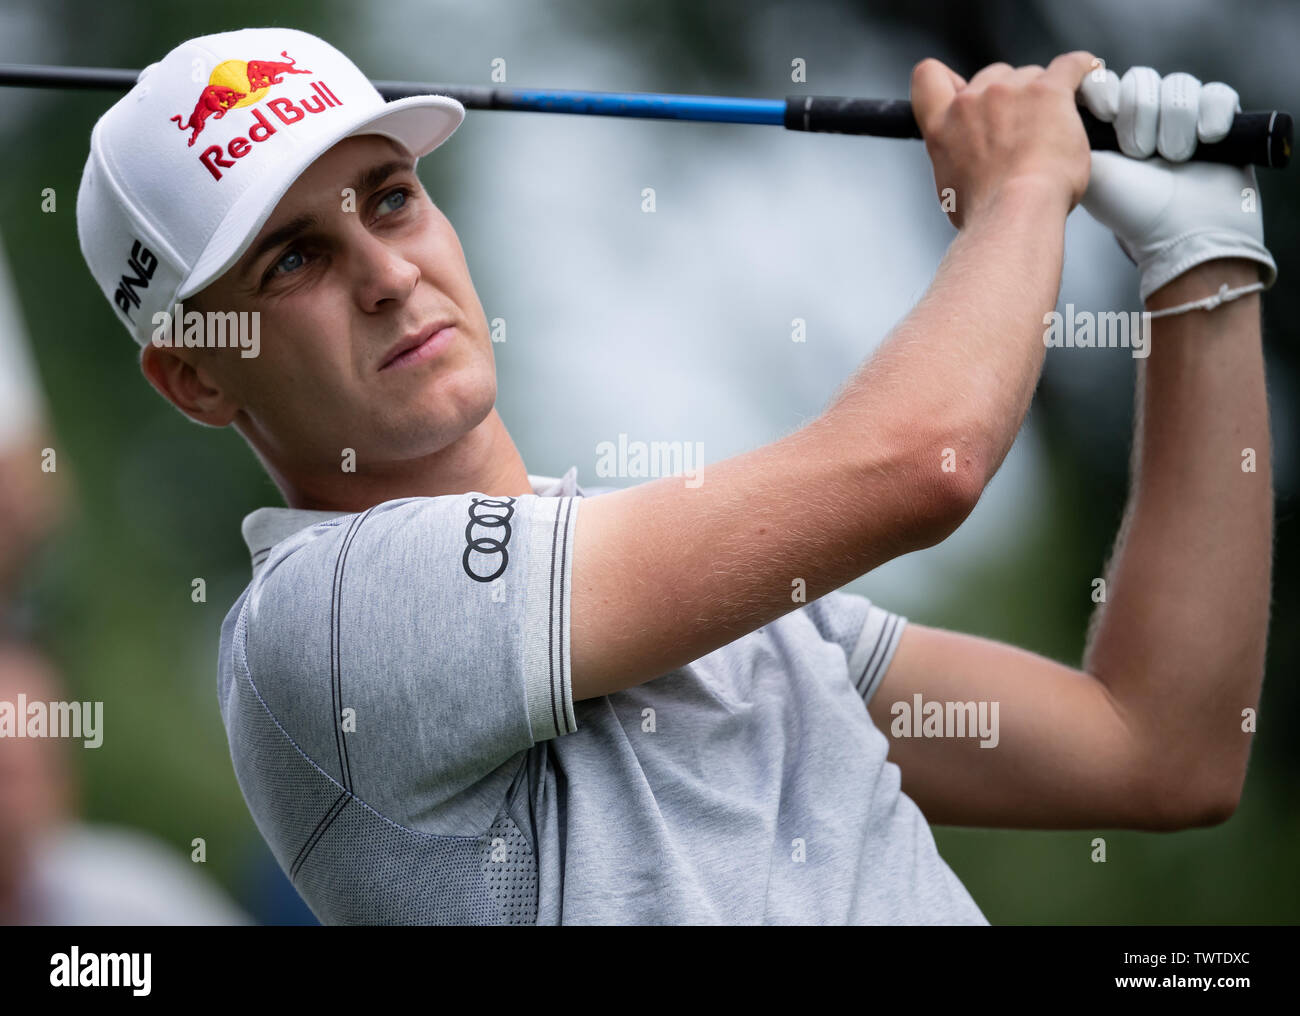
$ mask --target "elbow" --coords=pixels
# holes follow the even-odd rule
[[[994,443],[984,429],[914,416],[891,422],[873,421],[870,440],[850,455],[848,470],[852,477],[851,490],[869,492],[876,510],[872,514],[872,525],[886,528],[891,535],[888,558],[924,549],[942,542],[954,532],[972,512],[999,460],[991,453]],[[819,436],[817,440],[842,445],[844,428],[861,426],[851,418],[846,422],[828,415],[806,430],[810,435],[828,427],[830,436]],[[818,454],[819,445],[813,444],[801,454]]]
[[[1185,778],[1172,786],[1167,785],[1157,789],[1150,811],[1148,830],[1169,832],[1211,827],[1224,824],[1235,814],[1242,796],[1243,780],[1226,781],[1221,778],[1213,779],[1189,780]]]
[[[1221,825],[1228,821],[1236,811],[1239,801],[1238,797],[1217,796],[1205,798],[1182,810],[1181,816],[1176,820],[1161,827],[1166,831],[1180,831]]]
[[[968,440],[957,440],[945,435],[936,440],[923,441],[913,454],[912,472],[918,505],[924,506],[919,511],[917,534],[920,547],[934,546],[951,536],[973,511],[991,477],[990,458],[982,445]]]
[[[1239,795],[1216,800],[1208,809],[1202,810],[1195,823],[1195,827],[1206,827],[1219,825],[1225,823],[1235,814],[1240,800]]]
[[[1200,799],[1190,811],[1187,828],[1202,828],[1220,825],[1227,822],[1236,812],[1242,796],[1242,780],[1236,780],[1226,786],[1214,789],[1206,788]]]

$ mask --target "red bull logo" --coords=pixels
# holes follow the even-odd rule
[[[282,51],[281,55],[288,62],[262,61],[249,61],[246,65],[246,78],[251,89],[265,89],[272,85],[282,83],[284,73],[295,74],[310,74],[309,70],[295,68],[296,61],[288,55],[286,51]]]
[[[172,121],[177,123],[180,129],[193,131],[187,143],[192,147],[203,128],[208,117],[215,115],[215,119],[220,119],[241,100],[246,98],[246,94],[224,86],[210,84],[203,90],[188,120],[184,122],[181,115],[171,117]]]
[[[250,61],[227,60],[215,67],[187,119],[179,114],[170,118],[183,131],[191,131],[188,143],[192,148],[209,119],[220,120],[233,111],[260,103],[271,88],[283,83],[285,75],[312,74],[310,70],[297,67],[294,59],[282,50],[283,61],[254,60]],[[267,140],[279,130],[259,108],[253,110],[244,136],[235,137],[224,145],[213,144],[200,153],[199,159],[216,181],[223,178],[222,170],[234,167],[237,160],[247,156],[255,144]],[[314,94],[296,101],[283,97],[271,98],[265,105],[282,126],[290,126],[303,120],[307,116],[343,104],[322,80],[310,84]]]

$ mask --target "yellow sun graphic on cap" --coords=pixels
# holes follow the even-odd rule
[[[209,79],[210,84],[226,87],[248,94],[231,108],[239,108],[259,102],[269,89],[264,87],[250,93],[246,61],[238,60],[227,60],[217,65],[213,70]]]

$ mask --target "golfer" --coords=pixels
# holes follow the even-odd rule
[[[768,445],[711,466],[699,487],[670,476],[622,490],[583,490],[574,467],[556,478],[529,472],[497,410],[492,342],[455,230],[416,178],[415,161],[446,141],[464,117],[459,102],[435,95],[384,102],[357,67],[322,39],[284,28],[258,28],[191,39],[151,66],[95,126],[77,206],[81,247],[98,285],[138,344],[147,380],[192,421],[239,431],[280,489],[287,507],[260,507],[243,521],[253,577],[221,628],[218,689],[236,776],[256,824],[291,882],[323,923],[692,924],[987,924],[985,916],[937,852],[928,823],[1027,828],[1171,830],[1223,822],[1241,794],[1251,744],[1241,717],[1259,703],[1268,616],[1271,528],[1269,439],[1261,351],[1259,291],[1275,280],[1252,170],[1185,162],[1197,143],[1226,134],[1238,101],[1232,89],[1138,67],[1119,78],[1087,53],[1066,53],[1045,68],[990,65],[967,81],[933,59],[915,67],[911,95],[944,209],[959,230],[923,299],[811,423]],[[1083,199],[1134,260],[1151,320],[1151,353],[1143,362],[1132,493],[1081,669],[1009,645],[924,627],[839,588],[892,558],[942,542],[969,514],[1021,427],[1045,356],[1045,324],[1058,299],[1066,216]],[[1090,155],[1077,100],[1115,124],[1125,154]]]

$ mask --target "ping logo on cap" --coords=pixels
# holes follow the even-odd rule
[[[227,60],[215,66],[188,117],[178,114],[170,118],[182,132],[191,131],[187,144],[192,147],[209,119],[221,120],[231,111],[260,103],[272,86],[283,84],[285,74],[312,74],[310,70],[296,66],[296,60],[283,50],[284,61],[250,60]],[[200,153],[199,160],[217,182],[223,178],[222,169],[229,169],[253,150],[253,144],[265,141],[279,130],[269,121],[261,109],[254,109],[245,136],[236,136],[225,145],[213,144]],[[318,113],[343,104],[322,80],[310,83],[316,95],[294,100],[278,96],[267,102],[266,107],[286,127],[302,121],[308,113]]]
[[[141,299],[135,289],[147,289],[158,265],[157,257],[138,240],[134,240],[128,260],[128,268],[133,274],[122,275],[114,295],[114,303],[123,313],[129,322],[132,308],[141,306]]]

